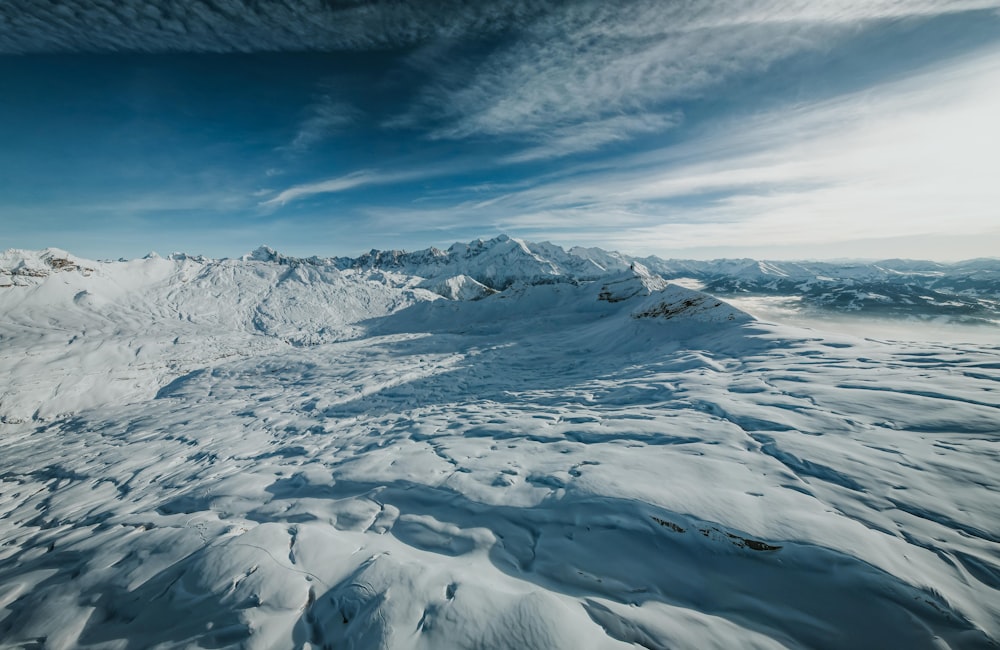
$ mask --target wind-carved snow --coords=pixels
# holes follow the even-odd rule
[[[608,269],[591,281],[553,261],[559,275],[540,276],[534,263],[493,272],[503,292],[453,301],[418,286],[448,277],[489,278],[467,260],[535,259],[506,239],[444,271],[412,276],[405,266],[291,259],[263,248],[242,260],[215,261],[179,256],[100,264],[57,254],[77,269],[41,261],[0,292],[0,416],[0,643],[16,647],[694,648],[995,647],[1000,635],[1000,535],[997,503],[1000,346],[883,342],[762,323],[708,294],[670,284],[640,264]]]

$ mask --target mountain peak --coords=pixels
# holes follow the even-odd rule
[[[281,264],[286,265],[298,261],[310,261],[287,256],[266,245],[261,245],[250,253],[241,257],[242,261],[252,261]],[[315,261],[318,258],[310,258]]]
[[[90,272],[95,263],[72,255],[64,250],[50,247],[39,251],[32,251],[17,249],[9,249],[0,253],[0,272],[11,275],[30,277],[44,277],[52,272],[65,271],[80,271],[86,273]]]
[[[599,300],[607,301],[612,303],[627,300],[636,296],[647,296],[666,288],[670,284],[660,276],[650,272],[645,266],[634,261],[629,269],[621,273],[609,276],[605,281],[599,294]]]

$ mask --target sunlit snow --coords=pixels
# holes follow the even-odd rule
[[[894,342],[760,321],[714,296],[670,283],[641,264],[500,238],[407,258],[377,251],[353,261],[286,258],[266,248],[237,261],[155,256],[126,262],[84,261],[62,251],[8,251],[0,256],[0,607],[0,640],[5,647],[488,648],[987,648],[1000,642],[1000,391],[1000,343]]]

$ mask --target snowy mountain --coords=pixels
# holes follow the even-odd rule
[[[517,282],[530,283],[591,281],[608,274],[621,272],[638,263],[668,280],[686,279],[699,281],[708,292],[722,296],[752,295],[798,297],[804,306],[827,311],[921,318],[946,318],[957,322],[986,323],[1000,321],[1000,260],[973,260],[949,265],[926,261],[891,260],[869,263],[798,262],[728,259],[707,261],[687,260],[665,260],[655,257],[639,258],[597,248],[563,248],[547,242],[535,243],[502,236],[492,239],[452,245],[448,250],[429,249],[408,253],[400,251],[374,251],[356,258],[340,258],[330,261],[341,269],[380,269],[430,279],[427,286],[450,298],[459,295],[447,287],[450,277],[468,277],[490,289],[503,290]],[[483,295],[481,288],[472,295]]]
[[[466,301],[497,297],[480,311],[496,322],[508,320],[512,301],[526,306],[527,300],[508,301],[518,288],[566,284],[566,292],[551,287],[532,290],[531,310],[558,318],[552,312],[556,305],[572,318],[600,309],[595,287],[582,288],[580,278],[564,266],[533,253],[524,242],[502,237],[449,248],[448,253],[432,250],[415,253],[375,252],[355,260],[287,257],[265,246],[239,259],[213,260],[181,254],[114,262],[86,261],[59,250],[31,251],[7,250],[0,259],[0,305],[12,330],[27,339],[41,338],[83,349],[93,345],[104,361],[79,372],[51,373],[49,363],[66,355],[66,349],[53,350],[54,358],[36,354],[38,364],[17,360],[19,369],[33,368],[30,382],[10,386],[0,394],[0,417],[17,420],[60,414],[60,409],[82,407],[106,394],[132,396],[136,387],[155,385],[172,372],[201,361],[202,347],[207,345],[213,357],[224,358],[284,345],[305,346],[357,338],[376,325],[372,322],[420,303],[431,303],[441,298]],[[628,297],[642,294],[667,305],[698,295],[668,283],[639,266],[606,282],[636,283]],[[148,361],[142,367],[153,375],[149,382],[106,383],[118,364],[131,355]],[[492,284],[482,284],[464,271]],[[429,313],[447,313],[429,306]]]
[[[389,270],[414,276],[433,278],[467,276],[492,289],[501,290],[516,282],[540,283],[550,281],[569,281],[580,274],[560,263],[559,259],[534,252],[527,242],[502,235],[490,240],[477,240],[467,244],[456,243],[445,251],[432,248],[411,253],[399,251],[372,251],[357,258],[335,258],[332,262],[340,269],[374,269]],[[550,247],[549,253],[554,252],[557,247]],[[561,257],[570,258],[563,252]]]
[[[162,379],[211,358],[223,359],[286,345],[300,346],[357,337],[357,322],[391,313],[420,301],[438,299],[437,295],[421,288],[393,286],[369,276],[341,272],[332,265],[283,257],[263,248],[239,260],[209,260],[181,255],[117,262],[85,261],[53,248],[42,252],[6,251],[0,259],[0,309],[4,313],[5,338],[10,350],[28,345],[42,348],[28,358],[5,355],[3,371],[16,367],[21,381],[7,383],[0,391],[0,418],[23,420],[34,415],[42,417],[93,404],[109,395],[152,394]],[[133,380],[108,382],[122,363],[132,361]],[[60,359],[67,361],[59,373],[51,370]]]
[[[997,344],[891,343],[759,322],[716,296],[669,281],[681,277],[746,291],[866,291],[877,283],[893,301],[921,282],[987,302],[996,267],[989,260],[953,265],[893,261],[872,265],[637,259],[596,249],[570,249],[502,237],[414,253],[373,251],[358,258],[294,258],[263,247],[239,259],[217,260],[181,255],[102,263],[52,249],[0,253],[0,647],[483,648],[990,648],[1000,643],[1000,530],[998,526],[1000,383]]]
[[[741,269],[721,268],[712,262],[691,275],[701,280],[708,291],[728,295],[744,294],[798,296],[809,306],[845,312],[864,312],[875,315],[930,317],[944,316],[960,322],[994,322],[1000,315],[1000,261],[975,261],[946,265],[930,262],[888,260],[868,264],[799,263],[750,261]]]

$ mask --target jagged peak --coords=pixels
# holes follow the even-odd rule
[[[173,252],[165,258],[172,261],[190,261],[202,263],[208,262],[210,260],[205,256],[200,254],[196,255],[189,254],[182,252]]]
[[[241,259],[245,261],[274,262],[279,261],[282,257],[276,250],[266,245],[262,245],[247,255],[244,255]]]

